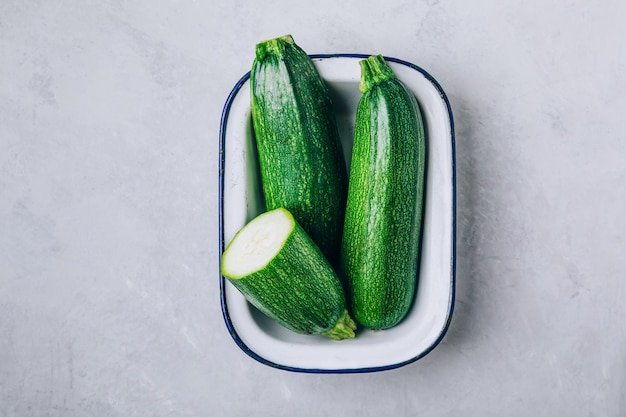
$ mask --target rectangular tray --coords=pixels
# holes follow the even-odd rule
[[[285,329],[256,310],[224,277],[220,276],[221,305],[224,321],[235,343],[248,355],[266,365],[290,371],[320,373],[372,372],[396,368],[418,360],[438,345],[448,328],[454,308],[456,211],[454,126],[450,105],[443,90],[432,76],[416,65],[391,57],[385,57],[397,76],[416,95],[425,121],[428,152],[423,236],[418,284],[414,303],[404,320],[393,328],[381,331],[360,330],[355,339],[334,341],[322,336],[300,335]],[[219,248],[220,264],[223,251],[236,232],[249,221],[265,210],[259,176],[251,118],[249,72],[236,83],[224,106],[220,129],[219,180]],[[361,94],[359,90],[360,68],[358,62],[369,55],[351,54],[310,55],[322,77],[326,80],[331,92],[347,163],[350,159],[356,109]]]

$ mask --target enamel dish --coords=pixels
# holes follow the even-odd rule
[[[453,313],[455,290],[455,236],[456,230],[455,149],[453,119],[450,105],[444,92],[434,78],[418,66],[395,58],[385,57],[397,76],[415,95],[420,105],[425,121],[427,144],[426,194],[422,248],[417,289],[414,302],[406,317],[393,328],[377,332],[360,329],[354,339],[335,341],[323,336],[300,335],[289,331],[257,311],[224,277],[220,276],[221,306],[225,324],[235,343],[249,356],[268,366],[291,371],[315,373],[350,373],[389,370],[411,363],[425,356],[439,344],[447,330]],[[265,210],[256,158],[251,118],[249,72],[236,83],[223,108],[220,131],[219,174],[219,257],[238,229]],[[334,54],[311,56],[322,77],[327,81],[331,92],[346,158],[349,164],[356,109],[360,97],[359,84],[360,72],[359,61],[368,55]]]

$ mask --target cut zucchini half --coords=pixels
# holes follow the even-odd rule
[[[288,329],[301,334],[322,334],[336,340],[355,337],[356,324],[347,312],[346,299],[341,282],[330,264],[321,251],[288,210],[281,207],[259,215],[240,230],[227,247],[222,256],[222,273],[244,296],[253,305],[260,311]]]

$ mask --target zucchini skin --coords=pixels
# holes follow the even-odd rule
[[[334,113],[327,85],[318,72],[309,56],[295,43],[290,35],[257,43],[255,57],[250,75],[252,120],[256,141],[263,192],[267,210],[283,207],[290,211],[332,264],[336,266],[339,260],[348,182],[347,170]]]
[[[341,269],[343,278],[347,285],[353,317],[364,327],[377,330],[393,327],[404,318],[413,302],[417,280],[424,197],[426,153],[426,139],[422,117],[416,98],[397,78],[381,55],[376,55],[360,62],[362,71],[361,86],[362,96],[358,104],[342,248]]]
[[[297,333],[304,334],[322,334],[336,340],[347,338],[353,338],[356,325],[348,313],[345,294],[339,277],[317,246],[287,210],[278,208],[293,220],[293,229],[278,253],[262,268],[243,277],[232,278],[222,263],[222,273],[244,296],[248,301],[263,313],[283,326]]]

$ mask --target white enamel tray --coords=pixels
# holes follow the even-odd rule
[[[454,307],[455,281],[455,150],[452,112],[444,92],[435,79],[418,66],[395,58],[385,57],[398,77],[416,95],[426,123],[428,154],[425,215],[418,285],[414,303],[406,318],[394,328],[382,331],[359,330],[355,339],[334,341],[322,336],[300,335],[287,330],[258,312],[224,277],[220,276],[221,306],[226,326],[236,344],[251,357],[269,366],[291,371],[321,373],[372,372],[396,368],[418,360],[438,345],[448,328]],[[219,176],[219,257],[236,232],[264,209],[251,123],[249,73],[239,80],[228,97],[223,110],[220,131]],[[311,56],[322,77],[326,80],[332,93],[346,158],[349,164],[356,106],[361,95],[358,88],[360,75],[359,61],[368,55],[334,54]]]

